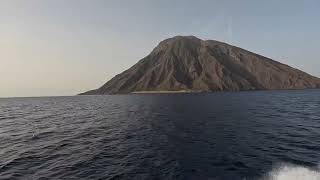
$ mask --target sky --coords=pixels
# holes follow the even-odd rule
[[[74,95],[92,89],[98,88],[115,75],[125,70],[147,55],[162,40],[178,35],[193,35],[205,40],[212,39],[226,42],[268,57],[320,77],[320,60],[318,56],[320,49],[320,0],[268,0],[264,1],[248,0],[148,0],[28,0],[0,0],[0,97],[55,96],[61,96]]]

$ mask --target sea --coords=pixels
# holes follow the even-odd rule
[[[162,179],[201,180],[260,180],[264,179],[287,180],[303,179],[310,180],[320,180],[319,166],[320,158],[320,90],[285,90],[281,91],[255,91],[233,92],[164,94],[142,94],[120,95],[54,97],[10,98],[0,98],[0,179],[44,180],[48,179],[93,180],[113,179],[144,180]]]

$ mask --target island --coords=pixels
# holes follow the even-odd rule
[[[238,47],[214,40],[203,40],[193,36],[177,36],[163,41],[148,55],[130,68],[114,77],[99,88],[85,92],[79,95],[94,95],[117,94],[140,93],[176,93],[199,92],[232,91],[265,90],[300,89],[320,88],[320,79],[304,72],[266,57],[251,52]]]

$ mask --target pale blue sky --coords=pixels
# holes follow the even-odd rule
[[[161,40],[177,35],[194,35],[204,39],[213,39],[224,41],[274,59],[305,71],[316,76],[320,76],[320,60],[317,54],[320,49],[320,0],[281,0],[258,1],[254,0],[215,0],[103,0],[0,0],[0,97],[17,96],[73,95],[100,86],[112,77],[126,69],[148,54]]]

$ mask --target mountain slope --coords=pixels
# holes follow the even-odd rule
[[[127,93],[143,91],[228,91],[253,90],[292,89],[320,88],[320,79],[298,70],[270,59],[231,45],[211,40],[204,41],[192,36],[178,36],[163,41],[146,57],[127,70],[117,75],[101,87],[97,89],[83,93],[83,95],[102,94],[110,94]]]

